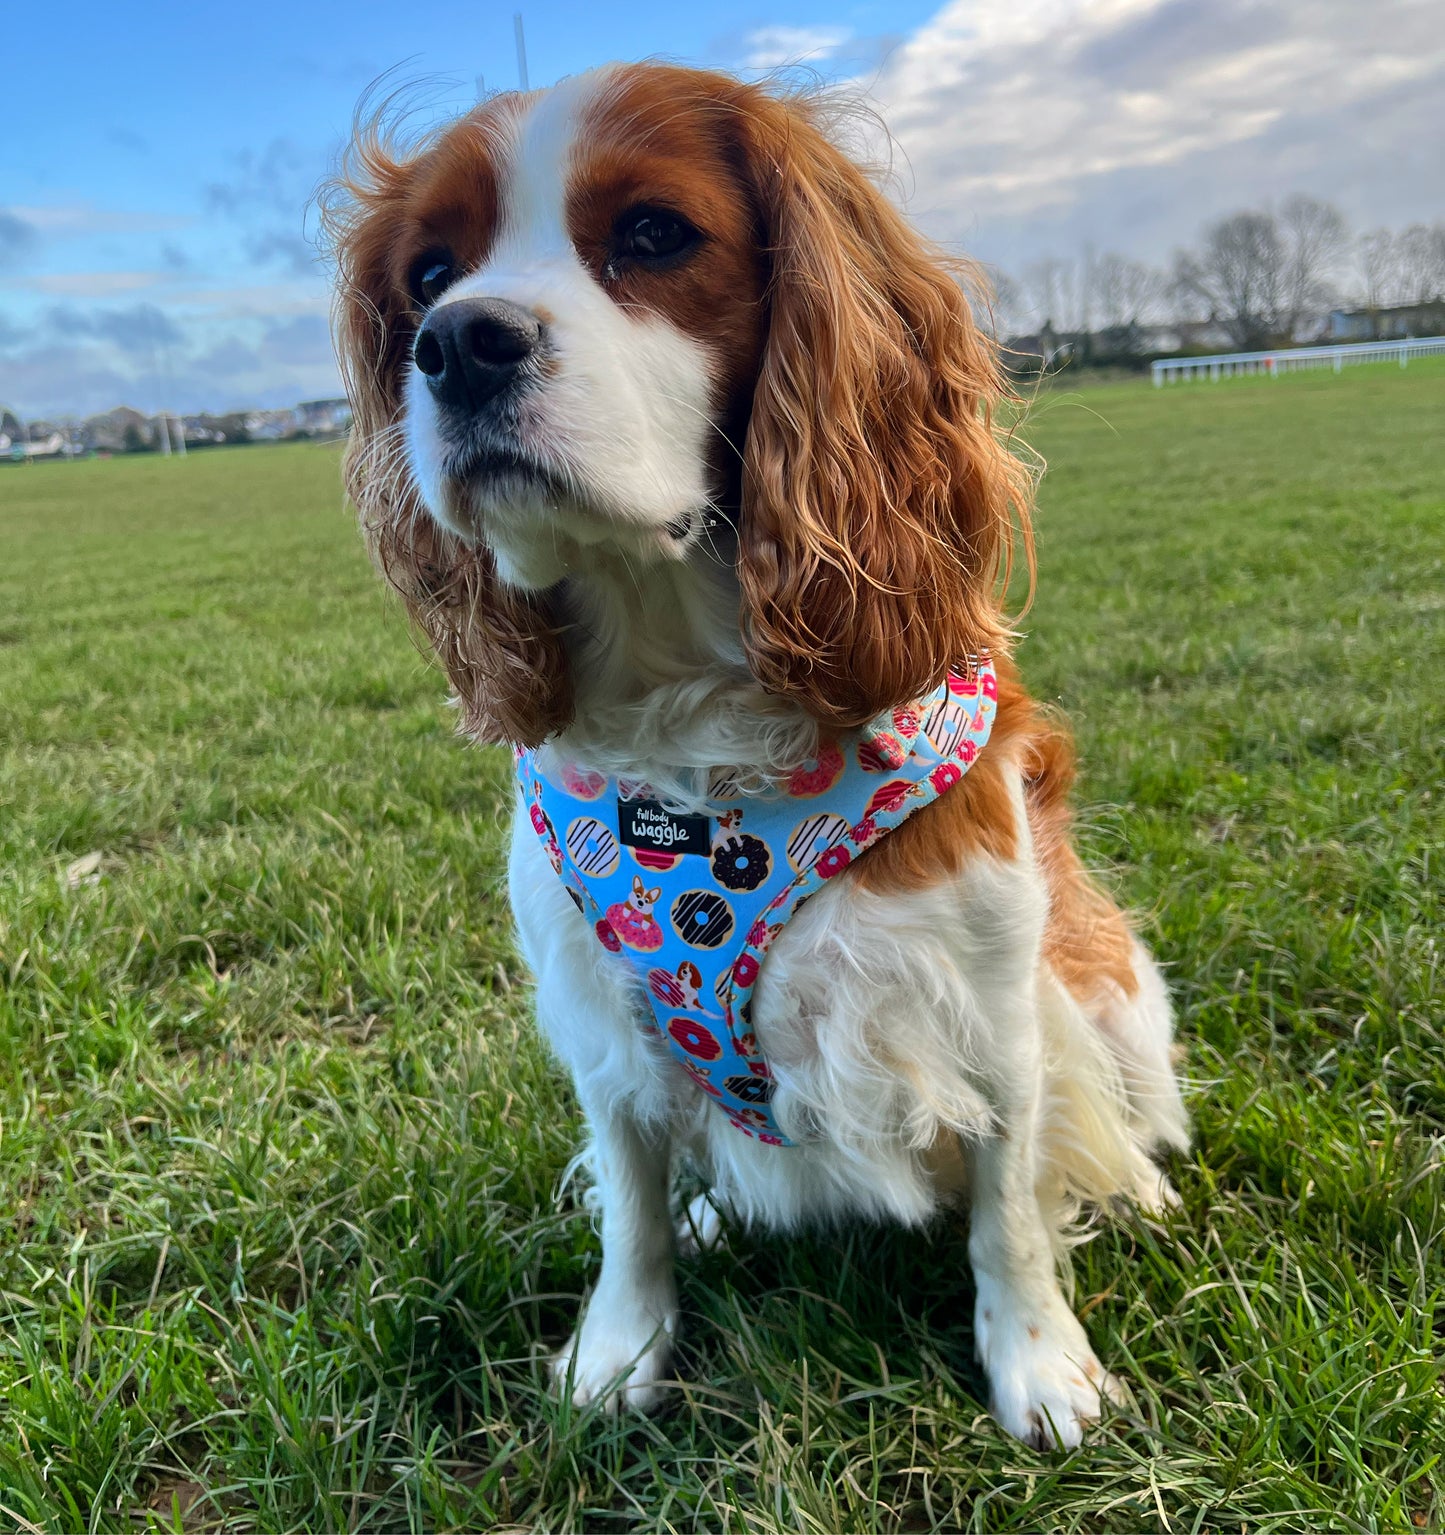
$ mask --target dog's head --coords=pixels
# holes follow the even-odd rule
[[[934,686],[950,666],[1006,640],[998,592],[1015,525],[1027,530],[1028,474],[997,439],[990,413],[1001,389],[992,345],[977,330],[954,269],[921,241],[861,170],[820,132],[812,107],[720,75],[652,65],[608,68],[541,93],[496,97],[406,156],[363,133],[332,213],[339,269],[338,346],[356,415],[347,476],[378,561],[440,653],[474,734],[533,745],[568,722],[573,691],[555,595],[606,551],[620,551],[634,568],[687,557],[715,513],[736,524],[743,641],[756,680],[829,726],[853,726]]]

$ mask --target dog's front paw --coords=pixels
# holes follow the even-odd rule
[[[1088,1342],[1084,1330],[1069,1311],[1050,1309],[1031,1319],[1022,1309],[979,1307],[977,1331],[979,1354],[990,1380],[992,1415],[1008,1433],[1038,1449],[1072,1448],[1080,1444],[1087,1428],[1100,1419],[1105,1401],[1128,1405],[1128,1388],[1103,1369]]]
[[[655,1411],[665,1399],[677,1321],[676,1304],[650,1309],[635,1302],[618,1307],[600,1303],[601,1295],[594,1297],[579,1328],[552,1361],[553,1388],[579,1406],[600,1402],[606,1412],[615,1412],[620,1405],[644,1413]]]

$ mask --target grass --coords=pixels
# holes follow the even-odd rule
[[[1423,366],[1154,391],[1135,385],[1040,397],[1029,434],[1051,463],[1040,512],[1041,586],[1021,658],[1035,689],[1071,710],[1083,754],[1084,835],[1169,966],[1186,1043],[1198,1145],[1176,1172],[1185,1210],[1168,1225],[1110,1225],[1077,1255],[1077,1295],[1100,1355],[1132,1383],[1140,1406],[1069,1456],[1038,1455],[1003,1438],[984,1413],[962,1227],[736,1245],[686,1267],[682,1400],[655,1422],[603,1421],[550,1400],[543,1365],[598,1267],[597,1241],[561,1177],[579,1130],[569,1091],[534,1039],[504,909],[500,822],[508,805],[506,764],[455,741],[441,692],[367,568],[339,497],[334,450],[298,446],[0,471],[0,1510],[22,1531],[435,1529],[1292,1531],[1441,1529],[1445,1408],[1437,1351],[1442,1261],[1441,749],[1445,717],[1445,370]]]

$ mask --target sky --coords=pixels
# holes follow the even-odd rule
[[[1159,263],[1210,219],[1301,191],[1336,201],[1358,229],[1445,218],[1445,30],[1439,0],[935,0],[720,0],[481,4],[256,0],[241,9],[155,3],[128,14],[81,0],[66,7],[44,47],[11,50],[0,90],[0,402],[29,418],[87,414],[125,402],[147,411],[276,407],[340,392],[327,332],[328,288],[309,202],[346,140],[358,98],[379,78],[414,87],[422,122],[445,120],[488,91],[518,83],[512,14],[522,9],[533,87],[613,59],[665,58],[749,74],[799,63],[872,99],[892,135],[893,190],[926,233],[1015,275],[1042,256],[1112,251]]]

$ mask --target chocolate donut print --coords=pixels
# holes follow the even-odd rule
[[[690,946],[712,949],[721,944],[733,931],[734,919],[730,906],[724,898],[706,890],[694,889],[682,893],[673,902],[670,915],[674,930]]]
[[[767,1104],[774,1094],[776,1084],[771,1079],[750,1075],[731,1075],[724,1078],[723,1087],[727,1093],[745,1103],[752,1104]]]
[[[736,833],[721,841],[714,847],[711,862],[713,877],[726,888],[734,892],[754,890],[766,880],[772,868],[772,859],[767,847],[759,838],[747,833]]]

